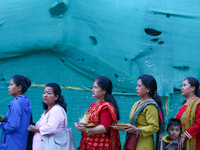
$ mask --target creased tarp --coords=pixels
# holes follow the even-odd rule
[[[103,1],[80,1],[74,0],[64,1],[46,0],[42,1],[36,0],[32,1],[18,0],[2,0],[0,7],[0,44],[1,98],[1,108],[0,113],[4,114],[7,110],[7,105],[12,98],[7,93],[7,86],[12,76],[16,74],[21,74],[30,77],[34,85],[38,85],[45,84],[52,81],[64,86],[73,88],[63,88],[68,101],[69,114],[72,118],[68,117],[71,126],[94,99],[91,96],[91,92],[83,90],[76,90],[76,88],[91,90],[95,78],[101,75],[107,76],[112,80],[114,88],[114,93],[120,106],[123,122],[127,122],[128,115],[132,105],[137,99],[135,89],[138,77],[143,74],[150,74],[154,76],[158,83],[158,91],[159,95],[163,96],[163,102],[167,101],[169,105],[170,111],[174,112],[167,117],[173,116],[178,110],[178,104],[181,104],[183,99],[178,91],[178,96],[174,96],[174,90],[181,89],[181,84],[184,78],[190,76],[200,79],[199,72],[199,53],[200,3],[196,1],[182,0],[184,1],[175,1],[171,0],[167,1],[141,1],[131,0],[125,1],[119,0]],[[31,87],[28,93],[33,105],[34,119],[37,120],[42,112],[41,103],[43,87]],[[51,14],[49,10],[56,7],[61,3],[66,4],[67,9],[60,15]],[[79,132],[74,131],[77,137]],[[61,9],[58,9],[58,14]]]

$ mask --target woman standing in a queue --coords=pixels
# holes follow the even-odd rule
[[[125,130],[127,133],[124,146],[124,150],[133,150],[134,148],[133,144],[135,141],[134,137],[140,136],[139,137],[138,142],[134,144],[136,144],[136,150],[154,150],[155,146],[154,145],[154,141],[153,134],[157,132],[157,139],[156,150],[160,150],[162,148],[161,145],[161,132],[164,131],[163,123],[164,123],[163,115],[162,102],[160,97],[158,96],[157,91],[157,85],[156,81],[153,76],[149,75],[143,75],[138,78],[138,80],[136,90],[137,91],[137,95],[143,99],[139,101],[138,101],[133,105],[129,116],[130,124],[127,124],[129,128]]]
[[[77,123],[75,123],[75,126],[82,134],[80,145],[80,150],[121,150],[121,146],[120,142],[119,131],[110,127],[111,124],[117,124],[117,120],[119,120],[119,111],[117,103],[115,99],[112,94],[112,83],[110,79],[106,77],[99,77],[95,79],[95,80],[92,91],[92,96],[98,100],[94,102],[93,102],[88,109],[87,112],[89,119],[88,123],[92,123],[96,126],[93,128],[86,128],[83,124]]]
[[[33,139],[33,150],[41,150],[45,148],[46,149],[50,149],[47,147],[51,147],[53,150],[51,143],[48,143],[45,141],[46,146],[45,144],[44,146],[44,141],[42,140],[42,136],[46,136],[54,134],[57,132],[59,132],[65,130],[67,125],[67,114],[66,116],[67,109],[67,105],[64,100],[64,98],[61,93],[61,89],[59,85],[55,83],[48,83],[47,85],[46,83],[43,93],[43,107],[45,111],[44,112],[39,120],[36,124],[35,126],[31,125],[29,126],[28,130],[34,132],[35,132]],[[54,143],[53,146],[55,145]]]
[[[7,122],[2,122],[0,123],[0,127],[2,130],[0,148],[1,146],[1,150],[26,150],[28,133],[27,127],[29,126],[31,117],[31,103],[27,96],[23,95],[31,85],[31,81],[27,78],[21,75],[17,75],[13,76],[10,82],[10,84],[8,88],[8,93],[14,97],[14,99],[10,102],[8,111],[5,117],[6,121]]]
[[[180,120],[182,124],[182,134],[180,139],[179,140],[178,148],[181,149],[181,148],[185,147],[186,150],[200,150],[200,105],[200,98],[199,84],[198,80],[192,77],[187,77],[189,78],[184,79],[181,90],[182,94],[186,99],[183,103],[181,107],[175,117],[176,118]],[[185,146],[184,147],[184,142],[185,142]]]

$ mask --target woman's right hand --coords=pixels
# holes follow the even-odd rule
[[[136,126],[130,124],[126,124],[129,128],[123,131],[131,133],[136,133],[138,129]]]
[[[35,126],[31,125],[28,125],[30,126],[26,129],[29,131],[34,132],[39,132],[39,128]]]

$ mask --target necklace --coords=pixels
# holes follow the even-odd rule
[[[189,105],[192,101],[192,99],[193,101],[196,96],[193,97],[193,98],[187,101],[187,99],[184,105]]]
[[[45,113],[46,115],[49,111],[49,109],[50,111],[53,106],[52,106],[46,110]]]

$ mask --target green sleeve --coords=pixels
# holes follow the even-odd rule
[[[144,112],[147,124],[146,126],[142,127],[141,128],[142,132],[141,134],[145,137],[153,134],[158,132],[159,128],[159,119],[158,110],[156,106],[152,104],[148,105],[147,106],[143,111]]]

